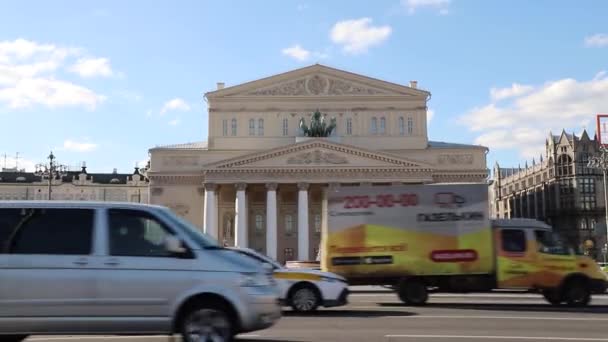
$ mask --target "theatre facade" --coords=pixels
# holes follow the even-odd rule
[[[209,116],[207,141],[150,148],[150,203],[168,206],[225,245],[234,245],[256,249],[282,262],[290,260],[309,260],[316,257],[321,240],[322,204],[323,193],[327,188],[345,186],[411,184],[446,182],[487,182],[486,147],[430,141],[427,134],[427,104],[431,93],[418,87],[414,80],[405,86],[317,64],[273,76],[229,87],[219,82],[216,90],[206,93]],[[310,128],[323,124],[315,113],[320,113],[327,128],[335,117],[335,129],[319,137],[308,136],[301,120]]]

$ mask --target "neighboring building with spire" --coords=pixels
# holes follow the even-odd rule
[[[563,132],[559,135],[550,134],[546,140],[545,154],[540,155],[538,163],[535,158],[530,166],[526,161],[525,168],[502,168],[497,162],[493,170],[493,181],[490,191],[491,204],[490,211],[492,217],[501,218],[533,218],[547,222],[571,242],[584,247],[594,256],[600,251],[605,239],[603,181],[601,172],[587,167],[588,161],[600,149],[596,136],[592,140],[585,130],[580,136]]]
[[[147,168],[141,169],[137,166],[132,173],[118,173],[116,169],[109,173],[89,173],[84,162],[80,171],[68,171],[65,176],[56,178],[52,182],[52,200],[59,200],[136,202],[143,203],[149,203],[148,179],[146,175]],[[48,179],[23,170],[15,170],[10,169],[0,172],[0,200],[48,200]]]

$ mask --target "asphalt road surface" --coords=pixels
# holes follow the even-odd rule
[[[547,305],[539,295],[502,293],[462,295],[458,294],[434,294],[426,307],[408,307],[402,305],[393,293],[367,290],[351,294],[349,306],[330,309],[323,309],[312,315],[299,315],[286,310],[283,318],[274,328],[239,336],[238,341],[244,342],[267,341],[334,341],[435,342],[463,342],[488,341],[492,342],[551,341],[608,341],[608,296],[595,296],[591,307],[580,309],[558,308]],[[36,336],[27,341],[82,342],[114,341],[137,342],[168,341],[167,337],[50,337]]]

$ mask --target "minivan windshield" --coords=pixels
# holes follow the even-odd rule
[[[186,220],[172,212],[169,208],[163,208],[162,212],[165,217],[180,227],[185,234],[201,249],[220,248],[222,247],[219,244],[215,239],[208,235],[203,233],[195,226]]]

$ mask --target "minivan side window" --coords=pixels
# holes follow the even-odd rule
[[[163,224],[151,215],[145,212],[137,210],[117,209],[109,210],[109,241],[110,255],[115,256],[148,257],[172,257],[171,253],[166,249],[165,244],[167,237],[175,235]]]
[[[502,239],[502,250],[508,252],[521,253],[526,251],[526,242],[525,231],[517,229],[504,229],[501,231]]]
[[[88,255],[92,253],[94,218],[94,210],[88,209],[27,208],[29,209],[0,209],[0,239],[3,243],[2,253],[19,254],[65,255]]]
[[[22,218],[21,209],[14,209],[0,209],[0,254],[6,253],[8,247],[7,245],[12,233],[17,225],[18,225]]]

